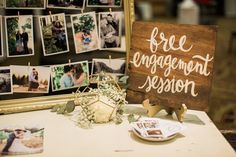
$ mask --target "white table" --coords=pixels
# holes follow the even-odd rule
[[[20,157],[73,157],[150,157],[225,157],[236,157],[236,153],[233,149],[217,129],[205,112],[188,110],[183,124],[188,128],[182,132],[182,133],[172,140],[164,142],[148,142],[140,139],[127,130],[129,130],[129,125],[126,118],[124,118],[124,122],[120,125],[116,125],[112,123],[106,124],[94,125],[93,129],[84,130],[76,126],[74,122],[71,121],[69,117],[52,113],[48,110],[41,111],[38,111],[0,116],[0,126],[13,125],[17,124],[22,125],[32,123],[39,124],[43,124],[45,127],[44,152],[40,154],[22,155]],[[161,118],[165,118],[164,113],[159,113],[157,116]]]

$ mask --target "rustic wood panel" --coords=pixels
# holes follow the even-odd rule
[[[203,110],[207,110],[208,106],[209,95],[211,90],[211,85],[213,66],[216,37],[216,28],[212,26],[182,25],[181,25],[147,22],[135,22],[133,25],[133,31],[131,41],[131,52],[129,55],[129,85],[127,95],[127,100],[131,103],[137,103],[137,99],[133,99],[136,91],[141,104],[140,98],[149,98],[152,103],[169,106],[170,107],[178,107],[184,103],[190,109]],[[190,71],[184,72],[183,68],[186,64]],[[190,70],[194,67],[198,67],[194,71]],[[154,46],[152,51],[150,45]],[[144,96],[139,96],[141,92]],[[155,86],[149,86],[151,84]]]

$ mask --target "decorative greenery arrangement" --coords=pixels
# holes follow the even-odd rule
[[[126,95],[125,91],[121,90],[119,86],[115,80],[110,76],[103,73],[99,73],[101,74],[91,76],[91,82],[97,84],[97,88],[93,88],[87,87],[81,93],[78,88],[77,93],[74,93],[75,98],[72,101],[68,101],[67,104],[56,105],[52,110],[52,112],[56,112],[59,114],[65,114],[73,112],[75,110],[75,106],[78,105],[80,108],[76,121],[78,125],[82,128],[91,128],[93,123],[105,123],[110,121],[114,121],[117,125],[123,122],[121,117],[123,113],[122,107],[128,103],[125,99]]]

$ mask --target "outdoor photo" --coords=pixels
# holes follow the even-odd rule
[[[36,126],[24,126],[26,127],[18,126],[8,126],[4,127],[0,127],[0,156],[3,155],[10,155],[8,156],[15,155],[21,155],[28,154],[41,153],[43,152],[44,134],[44,128]]]
[[[65,14],[61,13],[63,14],[57,14],[45,16],[42,16],[39,18],[40,22],[40,26],[41,38],[44,54],[46,56],[58,54],[68,52],[69,50],[67,32],[65,17]]]
[[[52,90],[55,91],[63,90],[77,87],[90,85],[89,84],[89,72],[88,61],[85,61],[81,62],[77,62],[69,64],[57,65],[51,67],[51,74]]]
[[[100,47],[102,49],[112,49],[121,48],[121,26],[122,16],[122,12],[107,12],[103,13],[99,13],[99,29]]]
[[[124,76],[125,72],[125,68],[126,64],[124,59],[93,59],[92,62],[92,74],[96,74],[102,72],[102,71],[112,76],[115,80],[119,80],[120,77]]]
[[[12,68],[12,72],[13,88],[13,92],[20,93],[48,93],[49,89],[50,73],[50,69],[49,67],[37,66],[11,66]]]
[[[86,52],[98,49],[98,36],[96,20],[96,16],[95,12],[89,12],[91,13],[87,13],[74,15],[71,16],[72,25],[74,40],[75,45],[76,53],[79,53]]]
[[[44,9],[45,7],[45,1],[47,0],[5,0],[6,2],[6,8],[9,9]]]
[[[48,0],[48,2],[47,7],[49,8],[70,9],[83,9],[84,7],[84,0],[66,0],[68,1],[64,0]]]
[[[12,94],[13,90],[12,92],[12,84],[11,73],[11,69],[8,67],[0,67],[0,95],[11,94]]]
[[[90,7],[121,7],[122,1],[123,0],[87,0],[87,6]]]
[[[34,46],[33,27],[33,19],[31,15],[25,15],[23,16],[7,16],[5,17],[6,33],[7,53],[8,57],[16,57],[29,56],[34,55]]]

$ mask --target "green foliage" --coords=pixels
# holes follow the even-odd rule
[[[77,20],[79,20],[79,23],[74,23],[75,34],[76,33],[81,32],[85,30],[90,32],[94,30],[95,26],[93,17],[90,15],[83,15],[78,19],[78,17],[73,17],[73,21]]]
[[[53,68],[54,72],[53,83],[54,90],[59,89],[60,89],[61,85],[60,87],[60,80],[64,73],[64,67],[62,66],[57,66],[59,67],[55,67]]]
[[[0,131],[0,141],[4,140],[8,138],[8,136],[4,131]]]
[[[59,104],[54,106],[51,110],[51,112],[57,112],[57,114],[64,114],[73,112],[75,108],[75,104],[74,101],[69,101],[65,104]]]
[[[15,39],[16,30],[18,29],[18,22],[19,18],[18,17],[14,17],[12,18],[8,18],[7,21],[7,26],[8,38],[13,39]]]
[[[32,28],[31,23],[31,18],[27,18],[26,23],[24,26],[21,26],[28,29],[31,29]]]

